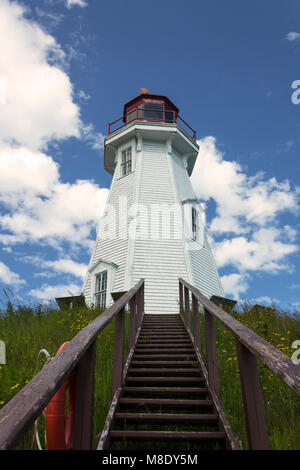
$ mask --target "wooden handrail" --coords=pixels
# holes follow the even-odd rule
[[[299,365],[293,363],[291,359],[256,333],[247,327],[217,306],[206,297],[196,288],[182,279],[178,280],[189,289],[206,309],[215,317],[248,349],[259,359],[295,391],[300,395],[300,369]]]
[[[143,297],[139,294],[143,291],[144,279],[141,279],[134,287],[120,298],[110,307],[76,335],[64,349],[57,355],[16,395],[0,410],[0,449],[10,449],[15,447],[18,442],[44,409],[52,397],[76,367],[77,377],[76,385],[77,407],[75,402],[74,449],[90,449],[91,441],[92,417],[94,386],[94,366],[96,350],[96,342],[98,335],[119,313],[123,311],[127,303],[137,296],[141,300],[137,303],[138,307],[136,312],[137,318],[136,323],[141,320],[144,308]],[[121,375],[123,364],[117,367]]]
[[[243,401],[246,426],[249,449],[269,449],[269,444],[264,409],[264,401],[260,383],[257,362],[257,358],[270,369],[299,395],[300,391],[300,365],[294,364],[291,359],[250,329],[217,306],[201,293],[197,288],[180,278],[179,283],[179,292],[180,310],[187,329],[194,343],[195,348],[207,376],[210,388],[217,401],[219,394],[219,385],[214,318],[218,319],[235,337],[236,347],[238,358],[239,370]],[[207,358],[207,372],[200,353],[199,308],[199,301],[204,309],[204,323]],[[192,296],[192,308],[194,331],[194,336],[190,328],[190,291]]]

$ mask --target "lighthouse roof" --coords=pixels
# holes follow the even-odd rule
[[[144,91],[124,104],[124,115],[123,119],[125,123],[127,113],[133,108],[141,105],[146,102],[155,103],[160,103],[165,105],[166,109],[173,111],[177,114],[179,113],[179,109],[168,97],[164,95],[152,94],[145,89],[140,89]]]

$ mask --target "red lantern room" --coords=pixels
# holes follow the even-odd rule
[[[134,121],[139,121],[170,124],[176,125],[177,124],[191,136],[195,142],[196,138],[196,131],[185,121],[179,116],[179,110],[175,104],[166,96],[162,95],[152,94],[145,88],[140,88],[140,94],[126,103],[125,103],[122,117],[108,124],[108,135],[133,122]]]
[[[124,104],[124,111],[123,120],[125,125],[134,120],[138,120],[154,122],[176,123],[179,110],[167,96],[150,94],[147,89],[140,89],[141,94]]]

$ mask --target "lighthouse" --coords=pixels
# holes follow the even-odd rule
[[[119,296],[135,285],[141,277],[145,279],[145,314],[179,314],[178,278],[182,278],[194,285],[206,296],[224,296],[216,265],[205,230],[203,209],[194,192],[190,180],[199,149],[196,139],[196,133],[188,123],[179,115],[179,109],[167,96],[152,94],[147,89],[141,89],[139,95],[125,103],[122,116],[108,125],[108,133],[104,142],[104,167],[112,176],[112,183],[83,285],[83,292],[87,305],[98,305],[103,308],[107,307]]]

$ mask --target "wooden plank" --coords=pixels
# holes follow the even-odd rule
[[[122,383],[123,374],[124,346],[124,341],[125,319],[125,306],[120,311],[116,318],[115,331],[114,356],[114,364],[112,382],[112,395],[114,395],[116,390],[121,387]]]
[[[131,406],[141,405],[152,406],[156,406],[171,407],[176,409],[189,408],[199,407],[200,408],[212,408],[213,404],[212,400],[187,399],[182,399],[178,398],[174,399],[164,398],[140,398],[134,397],[136,398],[125,397],[127,398],[120,398],[119,403],[128,406],[133,405]]]
[[[218,413],[220,420],[220,424],[222,428],[226,434],[226,439],[228,448],[235,450],[241,450],[242,446],[239,437],[233,432],[229,423],[226,417],[223,405],[216,393],[214,391],[210,391],[210,397],[212,400],[214,410]],[[207,385],[208,383],[208,373],[204,362],[199,350],[196,350],[197,361],[201,368],[203,377],[205,378]],[[192,334],[190,330],[187,330],[190,337],[192,339]]]
[[[75,371],[76,375],[75,409],[74,420],[74,427],[73,444],[72,448],[75,450],[90,450],[92,446],[93,415],[94,409],[94,392],[95,372],[96,350],[97,341],[95,340],[85,354],[78,364]]]
[[[140,423],[141,421],[146,424],[155,424],[159,423],[163,424],[168,423],[179,423],[188,425],[195,424],[216,424],[219,419],[217,414],[197,414],[185,413],[183,414],[177,413],[127,413],[118,412],[115,416],[116,420],[125,420],[128,422]]]
[[[110,406],[106,419],[103,429],[101,434],[96,437],[96,446],[97,450],[104,450],[109,448],[110,442],[110,432],[114,422],[115,418],[115,416],[121,392],[121,388],[118,388],[115,392],[112,400]]]
[[[206,309],[218,319],[234,336],[271,370],[283,380],[290,387],[298,394],[300,394],[300,382],[299,365],[292,363],[294,362],[290,358],[275,347],[266,341],[254,332],[210,301],[196,288],[182,279],[180,279],[184,286],[187,286]]]
[[[64,382],[77,365],[88,349],[96,339],[98,335],[106,326],[117,315],[119,311],[135,294],[143,284],[144,280],[142,278],[131,290],[115,302],[110,308],[100,315],[86,327],[78,333],[62,351],[57,355],[24,387],[0,410],[0,449],[12,449],[22,437],[42,412],[52,397]]]
[[[180,441],[184,440],[188,441],[199,440],[225,440],[226,436],[225,432],[210,432],[176,431],[111,431],[111,437],[115,439],[140,440],[167,440]]]
[[[205,309],[204,312],[204,320],[206,347],[207,355],[208,377],[209,385],[210,389],[215,391],[218,396],[220,395],[219,385],[218,366],[217,362],[216,341],[214,322],[213,315]]]
[[[263,396],[260,384],[256,357],[243,345],[236,341],[239,365],[240,377],[244,408],[249,450],[269,450],[269,444],[265,417]]]

